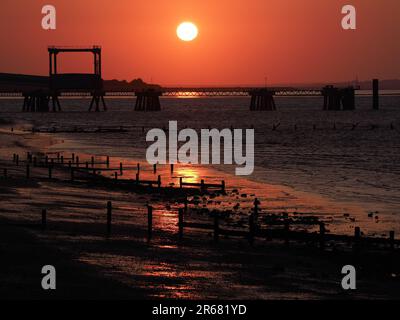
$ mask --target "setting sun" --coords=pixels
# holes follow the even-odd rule
[[[177,37],[183,41],[192,41],[197,38],[198,34],[198,29],[196,25],[190,22],[184,22],[180,24],[177,29]]]

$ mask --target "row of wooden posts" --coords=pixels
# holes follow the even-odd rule
[[[48,178],[53,179],[53,169],[57,164],[63,167],[67,164],[70,171],[70,180],[74,181],[76,172],[92,173],[97,176],[97,172],[104,171],[114,171],[114,180],[118,180],[118,176],[123,176],[124,170],[128,170],[132,168],[124,168],[121,161],[118,168],[110,168],[110,158],[108,155],[105,162],[96,163],[93,155],[90,162],[85,162],[84,166],[81,168],[80,158],[73,153],[70,158],[66,158],[58,153],[56,158],[49,158],[46,154],[43,166],[48,168]],[[194,187],[199,188],[203,192],[210,188],[219,189],[224,193],[226,190],[226,185],[224,180],[220,184],[206,183],[203,178],[200,183],[194,183],[184,182],[183,177],[179,177],[179,188],[181,189],[185,187]],[[147,185],[152,187],[155,186],[161,189],[161,175],[158,175],[157,180],[140,180],[141,165],[138,163],[134,170],[137,170],[135,182],[138,185]],[[39,163],[38,159],[30,153],[27,153],[26,168],[26,178],[30,180],[31,174],[31,166],[36,167],[40,166],[43,163]],[[21,162],[18,154],[13,154],[13,161],[18,167]],[[153,173],[157,175],[157,164],[153,164]],[[174,172],[174,164],[170,164],[170,169],[172,175]],[[106,165],[106,168],[96,168],[95,165]],[[7,169],[4,169],[4,177],[7,178]]]
[[[179,241],[183,241],[184,237],[184,228],[200,229],[205,230],[213,230],[213,239],[217,244],[221,235],[246,238],[252,247],[257,237],[283,239],[286,245],[289,245],[290,240],[317,241],[321,250],[325,250],[326,241],[333,240],[339,240],[353,243],[353,247],[355,251],[359,251],[363,240],[367,240],[371,242],[376,242],[389,244],[391,250],[395,250],[395,244],[399,245],[399,241],[395,241],[395,232],[391,231],[389,235],[389,239],[377,238],[363,238],[360,227],[356,227],[354,233],[354,237],[335,235],[326,235],[325,223],[319,222],[319,234],[290,231],[290,224],[289,220],[285,220],[283,230],[276,230],[276,232],[271,232],[271,230],[261,230],[257,225],[258,208],[257,199],[253,211],[249,217],[249,224],[248,231],[229,230],[220,228],[220,217],[216,214],[213,219],[213,224],[191,223],[185,221],[185,216],[188,211],[188,205],[186,200],[184,207],[178,210],[178,237]],[[147,241],[150,242],[153,237],[153,218],[154,210],[152,206],[147,205]],[[108,200],[106,215],[106,226],[107,236],[111,236],[112,232],[112,213],[113,209],[112,202]],[[47,229],[47,209],[42,209],[42,227],[43,231]]]
[[[305,125],[300,125],[296,122],[293,126],[293,130],[297,131],[301,128],[305,129]],[[345,126],[349,126],[352,131],[359,127],[359,123],[356,124],[354,123],[350,124],[344,124]],[[272,124],[272,131],[277,131],[279,127],[283,127],[282,126],[280,122],[278,123]],[[318,127],[317,124],[312,124],[312,126],[310,125],[313,131],[317,130],[318,129],[328,129],[330,128],[322,127]],[[121,128],[120,128],[118,129],[109,129],[109,132],[121,132],[125,130]],[[369,124],[368,130],[369,129],[375,129],[379,127],[378,125],[373,124]],[[32,132],[46,132],[51,133],[51,132],[55,133],[56,131],[43,131],[36,129],[32,129]],[[391,125],[385,125],[391,129],[391,130],[395,130],[395,126],[393,122],[389,124]],[[332,125],[332,129],[334,130],[338,130],[338,125],[334,122]],[[57,131],[67,133],[78,132],[76,131]],[[143,134],[145,132],[145,128],[143,127],[142,126],[142,130]],[[255,129],[254,125],[253,125],[249,127],[251,128],[249,129]],[[234,126],[230,126],[230,129],[233,130]],[[93,131],[93,133],[96,133],[101,131]],[[211,125],[207,127],[211,128]],[[124,131],[128,133],[128,130]]]

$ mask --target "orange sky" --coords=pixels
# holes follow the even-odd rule
[[[291,83],[351,80],[357,75],[360,79],[381,78],[400,78],[400,0],[217,0],[61,0],[0,0],[0,72],[48,74],[47,45],[76,45],[99,44],[103,47],[103,76],[107,79],[131,79],[141,77],[145,80],[165,85],[241,85],[263,84],[267,75],[269,83]],[[175,31],[178,24],[186,19],[198,24],[200,35],[194,42],[186,43],[177,39]],[[61,70],[67,72],[90,71],[90,56],[82,57],[78,55],[61,58]],[[341,27],[341,7],[346,4],[353,4],[358,10],[357,31],[344,31]],[[41,7],[47,3],[57,7],[57,31],[44,31],[41,27]]]

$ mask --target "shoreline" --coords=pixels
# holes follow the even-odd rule
[[[19,237],[31,233],[36,240],[34,246],[40,252],[49,245],[51,251],[44,250],[44,261],[55,261],[51,250],[58,252],[57,261],[67,265],[69,260],[78,266],[66,276],[73,289],[61,289],[56,298],[64,299],[73,296],[80,283],[85,283],[89,297],[93,291],[94,298],[111,298],[108,292],[96,293],[97,282],[94,278],[109,284],[112,292],[121,293],[120,297],[130,299],[159,299],[163,298],[184,299],[212,299],[218,297],[228,299],[362,299],[400,298],[399,285],[399,261],[397,252],[394,260],[388,252],[366,251],[360,259],[349,252],[334,248],[323,253],[317,248],[308,245],[292,243],[289,248],[279,241],[268,242],[258,241],[256,247],[250,248],[246,241],[225,237],[218,245],[214,244],[209,233],[189,230],[183,245],[176,242],[176,213],[172,213],[178,205],[154,195],[143,195],[89,186],[77,186],[56,182],[41,182],[31,186],[19,178],[10,183],[1,182],[2,188],[0,217],[11,218],[14,222],[27,224],[20,233],[17,227],[6,227],[5,236],[15,233],[19,236],[12,239],[8,236],[6,255],[12,255],[15,247],[20,249],[6,261],[16,261],[24,273],[34,268],[30,263],[25,264],[24,256],[29,260],[31,248],[18,245]],[[340,286],[340,265],[352,262],[363,269],[361,288],[357,293],[344,296]],[[17,149],[27,151],[31,142],[39,151],[48,143],[63,140],[35,134],[36,137],[15,134],[11,136],[10,146],[19,141]],[[107,239],[104,232],[105,204],[108,199],[115,203],[116,219],[112,237]],[[146,217],[144,208],[150,201],[158,212],[154,218],[155,234],[150,245],[145,240]],[[49,227],[45,234],[37,228],[40,211],[45,206],[49,211]],[[26,286],[23,279],[17,277],[5,286],[16,287],[15,295],[19,296],[19,288]],[[280,190],[274,190],[269,186],[269,196],[275,192],[276,201],[285,203],[288,199],[279,199]],[[31,294],[40,299],[44,296],[35,288]],[[6,264],[4,268],[12,271],[12,265]],[[57,144],[52,144],[52,148],[57,148]]]

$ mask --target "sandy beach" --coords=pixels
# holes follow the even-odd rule
[[[172,175],[167,167],[160,166],[157,172],[165,185],[176,186],[181,175],[188,181],[198,182],[202,178],[212,182],[227,181],[227,195],[212,194],[189,197],[189,221],[210,222],[210,212],[215,209],[231,212],[223,222],[239,229],[248,222],[248,215],[257,196],[261,203],[260,224],[267,224],[271,216],[284,216],[300,221],[298,228],[313,232],[316,226],[306,222],[312,219],[325,222],[330,233],[353,234],[355,226],[361,226],[364,235],[387,237],[390,230],[399,231],[399,216],[395,214],[399,204],[395,190],[387,187],[388,180],[393,185],[398,183],[396,163],[387,172],[383,164],[377,166],[374,175],[381,177],[373,185],[367,182],[372,178],[368,167],[379,162],[379,153],[369,161],[356,164],[360,158],[352,152],[357,148],[374,150],[376,144],[385,149],[386,160],[396,156],[399,131],[390,129],[390,123],[400,123],[390,111],[363,121],[357,128],[358,144],[342,145],[338,151],[329,137],[333,135],[344,144],[356,132],[348,127],[366,113],[354,114],[352,118],[330,113],[327,118],[298,118],[298,133],[294,131],[293,122],[285,120],[285,111],[263,119],[245,118],[240,108],[230,109],[229,117],[222,118],[222,110],[215,110],[221,124],[205,118],[210,106],[179,115],[176,110],[181,101],[172,101],[160,115],[134,114],[134,126],[126,113],[127,101],[110,101],[111,114],[89,114],[88,120],[80,121],[76,112],[46,115],[46,126],[40,115],[3,112],[4,118],[0,132],[0,168],[9,168],[7,179],[0,179],[1,252],[7,257],[2,265],[0,295],[5,298],[21,297],[21,287],[25,298],[68,298],[72,297],[99,298],[288,299],[399,298],[399,252],[391,253],[385,248],[367,249],[361,256],[354,256],[350,244],[329,244],[323,253],[316,245],[293,242],[288,248],[282,241],[257,240],[252,248],[245,239],[225,237],[216,245],[210,232],[187,229],[184,243],[177,240],[177,211],[182,205],[182,199],[155,193],[139,193],[77,182],[68,182],[68,173],[55,170],[53,180],[46,179],[47,171],[41,168],[32,168],[30,181],[26,180],[23,166],[15,167],[11,160],[14,152],[24,157],[28,151],[35,154],[79,154],[83,162],[93,155],[100,160],[106,155],[111,156],[111,167],[116,167],[121,162],[132,165],[141,162],[144,178],[155,179],[151,166],[145,164],[143,157],[144,146],[142,127],[163,127],[166,119],[175,118],[194,128],[208,125],[225,126],[256,127],[259,158],[271,160],[267,164],[257,163],[255,178],[246,179],[233,176],[231,168],[177,165]],[[59,289],[54,296],[38,292],[39,284],[34,280],[44,262],[60,265]],[[341,267],[346,264],[354,264],[360,267],[359,291],[346,295],[341,288]],[[79,128],[115,127],[114,123],[122,123],[128,130],[119,132],[79,133]],[[148,203],[154,207],[154,234],[151,244],[146,241]],[[113,201],[113,236],[106,236],[106,201]],[[48,209],[48,229],[44,233],[40,227],[41,209]],[[292,142],[300,147],[295,153],[310,154],[307,158],[294,160],[287,149],[294,150]],[[329,174],[329,179],[322,184],[322,179],[330,170],[327,164],[340,159],[341,165]],[[32,127],[37,129],[56,128],[54,133],[32,133]],[[361,178],[357,184],[341,180],[344,175]],[[83,103],[71,100],[67,104],[79,111]],[[278,131],[271,131],[272,124],[283,122]],[[329,146],[331,153],[342,157],[322,156]],[[123,178],[134,179],[134,173],[127,170]],[[370,124],[378,123],[379,128],[371,131]],[[77,132],[67,133],[72,127],[78,127]],[[15,101],[3,103],[8,109]],[[234,123],[235,119],[242,119],[242,123]],[[332,132],[333,122],[338,132]],[[310,147],[314,153],[306,152]]]

